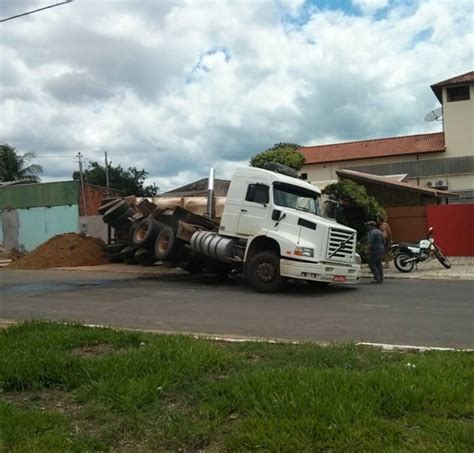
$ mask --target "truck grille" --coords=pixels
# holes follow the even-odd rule
[[[335,261],[352,262],[354,258],[356,243],[356,234],[348,231],[336,228],[330,228],[328,246],[326,259]]]

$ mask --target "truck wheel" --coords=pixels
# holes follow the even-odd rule
[[[192,274],[195,274],[203,272],[204,268],[204,264],[200,258],[192,258],[188,261],[180,264],[180,267],[184,270]]]
[[[134,256],[136,252],[138,249],[135,245],[127,245],[127,246],[123,248],[120,252],[123,258],[134,258]]]
[[[247,279],[253,288],[259,292],[271,293],[280,291],[283,287],[286,279],[280,275],[279,258],[276,253],[265,251],[257,253],[249,260],[247,267]]]
[[[106,223],[111,223],[115,221],[125,214],[129,212],[130,206],[126,201],[122,200],[114,204],[111,208],[107,210],[103,216],[103,221]]]
[[[141,248],[136,251],[136,252],[134,256],[138,263],[142,265],[143,266],[152,266],[157,260],[154,254],[148,250]]]
[[[124,213],[120,216],[109,223],[109,225],[116,229],[119,228],[130,225],[130,223],[131,223],[129,219],[132,214],[133,216],[133,212],[130,208],[128,211]]]
[[[150,217],[146,217],[148,218],[143,219],[140,223],[136,228],[133,234],[133,242],[136,246],[147,249],[152,247],[162,225],[154,219]]]
[[[110,253],[112,252],[107,252],[106,255],[107,260],[113,263],[116,263],[123,262],[123,258],[121,254],[118,252]]]
[[[129,245],[126,243],[117,243],[113,244],[108,244],[106,247],[107,254],[108,253],[120,253],[123,249],[127,247]]]
[[[180,239],[176,238],[174,231],[171,227],[165,226],[159,232],[155,242],[154,251],[156,258],[160,261],[174,261],[179,258],[179,256],[183,248],[183,243]]]

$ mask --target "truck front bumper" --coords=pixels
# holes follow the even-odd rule
[[[290,278],[326,282],[337,283],[356,284],[360,282],[361,276],[361,266],[357,264],[346,266],[336,264],[322,263],[315,263],[303,262],[292,260],[280,259],[280,275]]]

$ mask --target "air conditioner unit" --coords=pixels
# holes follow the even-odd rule
[[[436,189],[445,190],[449,189],[448,188],[448,183],[446,179],[436,179],[435,183],[433,185]]]
[[[427,181],[426,184],[427,187],[432,187],[433,186],[433,182],[431,181]]]

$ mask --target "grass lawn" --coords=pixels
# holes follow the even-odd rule
[[[323,347],[309,344],[303,345],[248,343],[222,343],[179,336],[169,336],[49,323],[26,323],[0,332],[0,451],[32,452],[117,450],[122,451],[246,451],[255,450],[278,451],[474,451],[474,354],[460,352],[392,353],[350,345]]]

